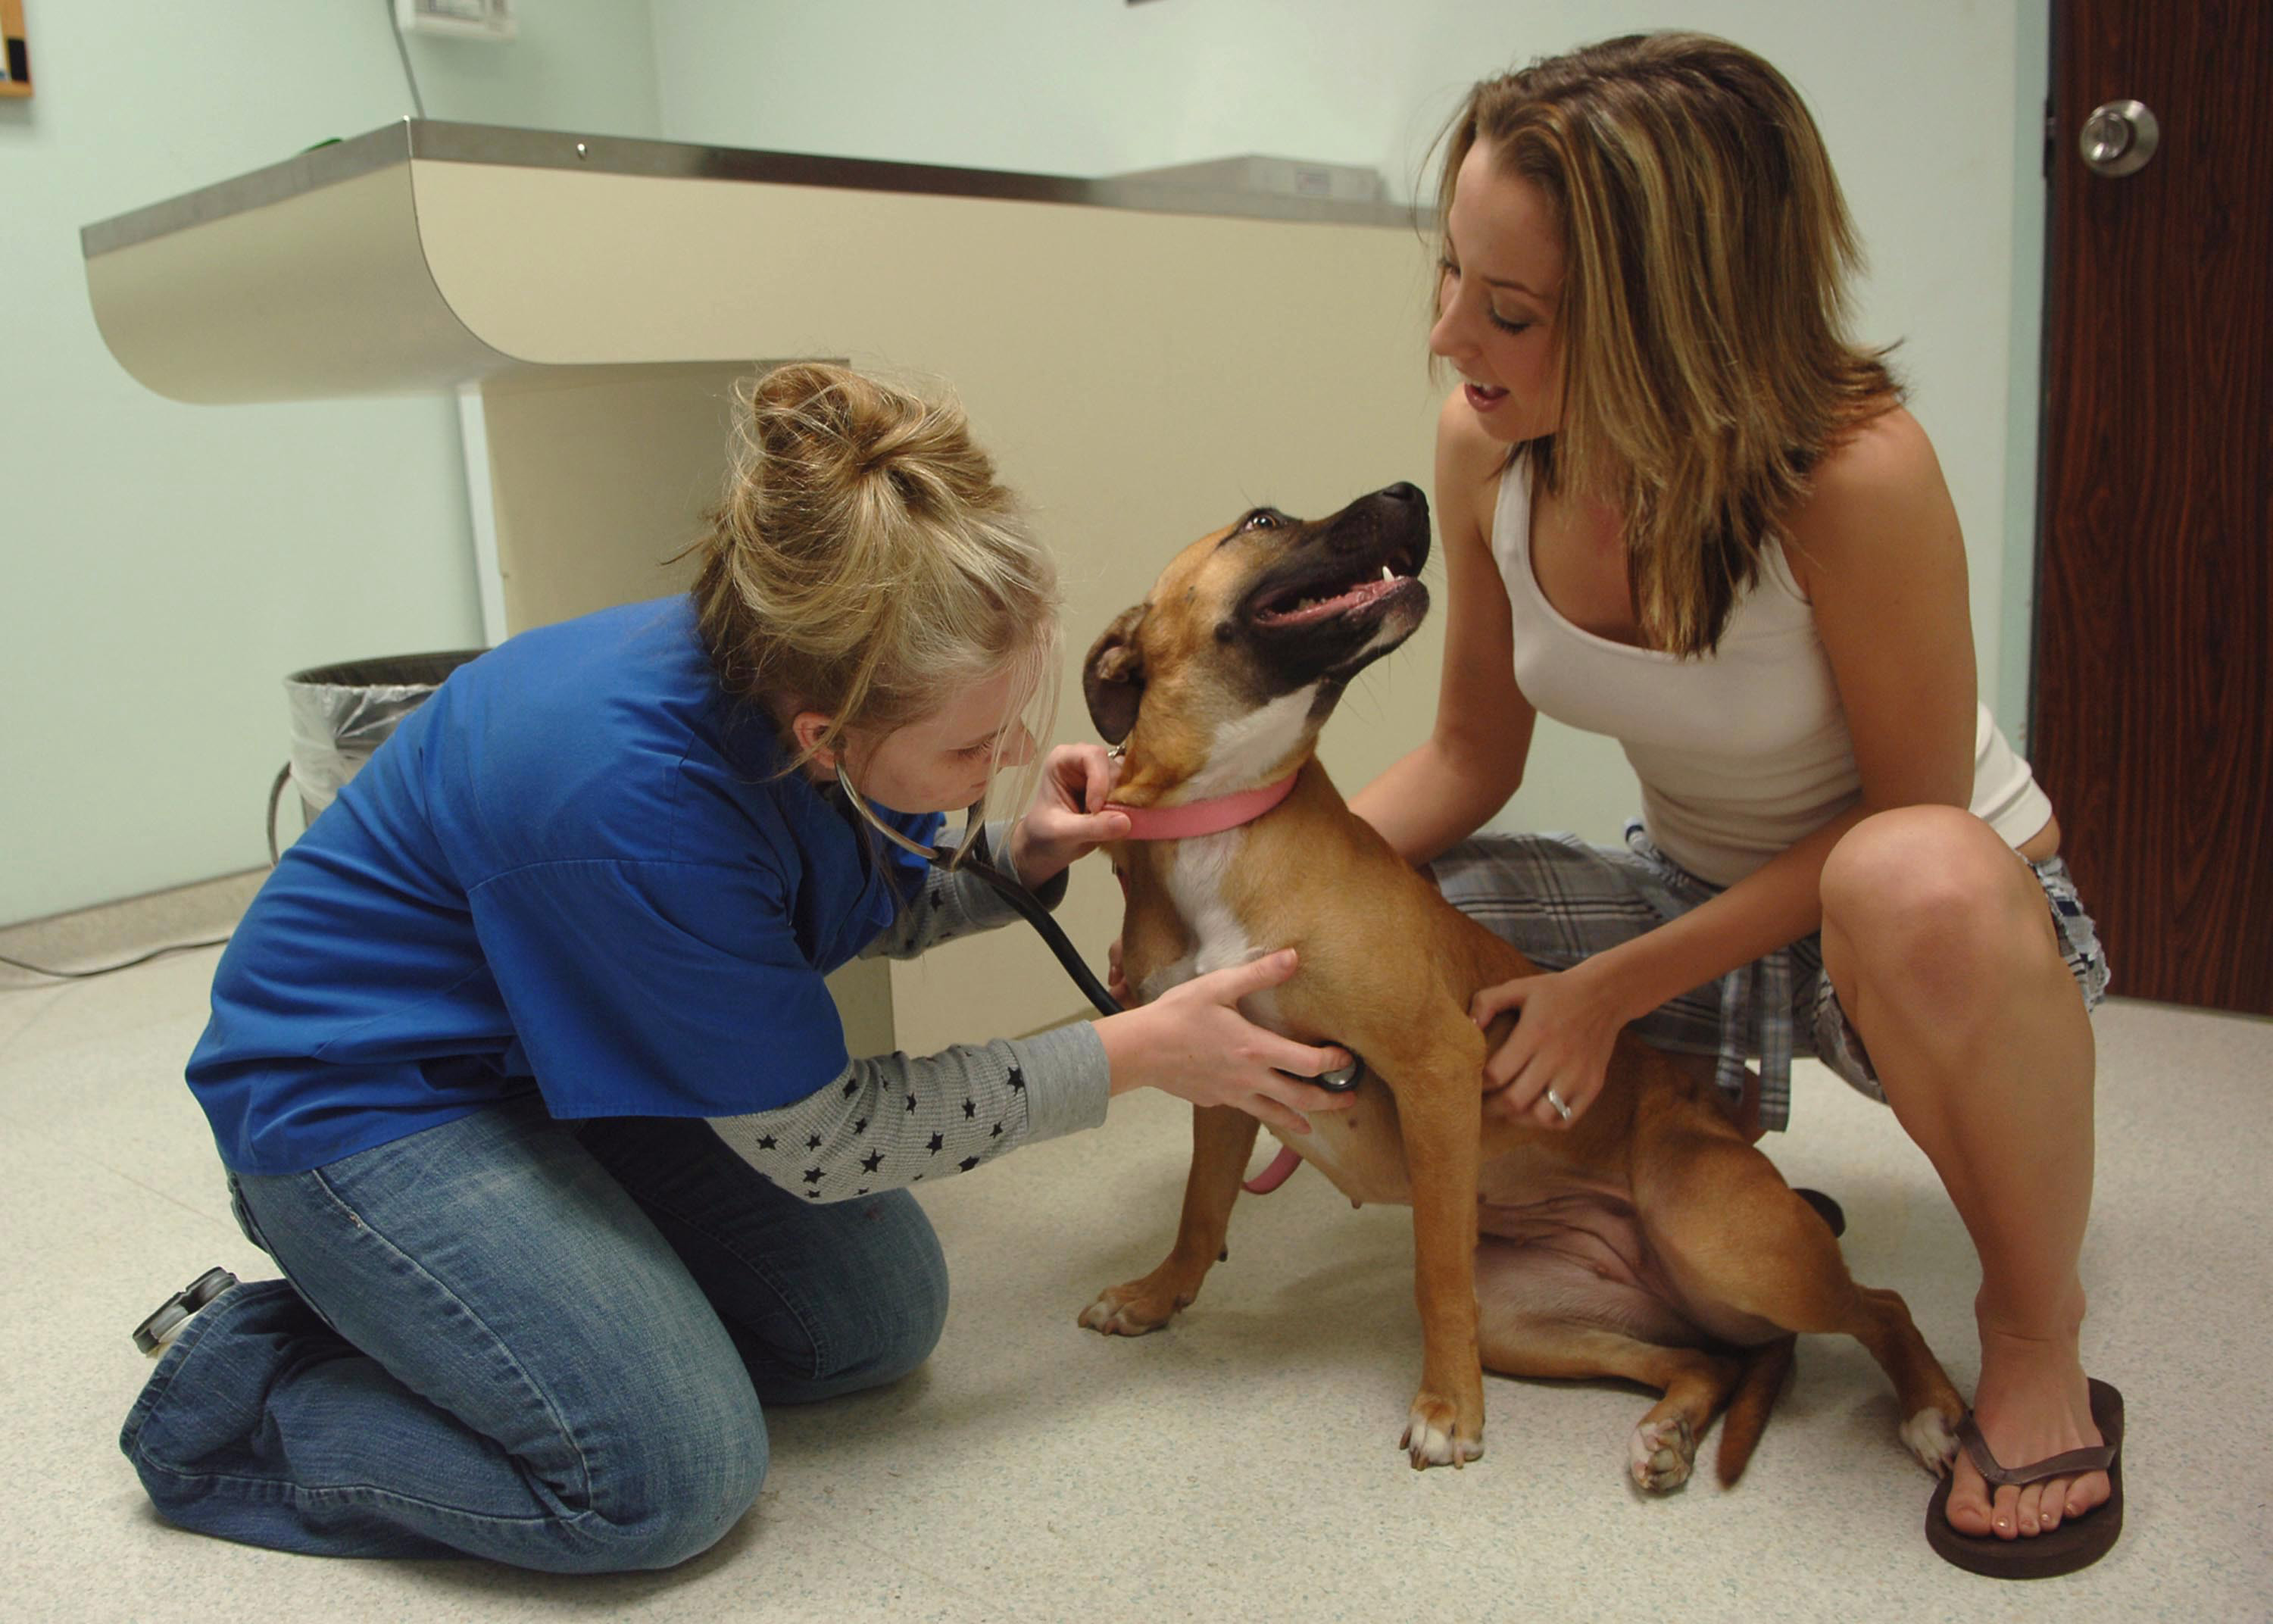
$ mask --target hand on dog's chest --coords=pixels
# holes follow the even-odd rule
[[[1225,883],[1247,838],[1243,829],[1180,840],[1165,872],[1167,891],[1189,947],[1180,958],[1145,974],[1138,986],[1147,1002],[1196,977],[1253,961],[1275,948],[1256,944],[1227,899]],[[1267,993],[1243,1002],[1242,1011],[1259,1024],[1272,1025],[1268,1011],[1275,1011],[1275,1000]]]

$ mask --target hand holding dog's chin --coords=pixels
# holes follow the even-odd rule
[[[1114,767],[1100,746],[1060,746],[1051,751],[1030,808],[1013,826],[1008,843],[1008,855],[1015,876],[1030,890],[1038,889],[1099,845],[1125,837],[1130,825],[1125,813],[1104,810],[1114,780]]]

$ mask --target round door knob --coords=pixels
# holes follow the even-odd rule
[[[2094,172],[2111,178],[2131,175],[2144,166],[2154,154],[2159,140],[2159,124],[2150,109],[2134,99],[2103,103],[2086,118],[2079,135],[2079,148],[2085,162]]]

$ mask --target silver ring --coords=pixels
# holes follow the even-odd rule
[[[1544,1098],[1553,1109],[1557,1111],[1563,1121],[1566,1123],[1572,1119],[1572,1111],[1570,1106],[1562,1099],[1555,1089],[1550,1086],[1545,1091]]]

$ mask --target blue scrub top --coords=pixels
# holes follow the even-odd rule
[[[727,1116],[791,1104],[831,1082],[848,1063],[838,1016],[821,980],[887,928],[919,882],[920,861],[864,833],[801,774],[780,774],[783,753],[769,718],[729,707],[696,638],[690,599],[626,605],[519,635],[459,670],[401,726],[296,844],[265,883],[219,963],[211,1019],[186,1071],[228,1168],[258,1175],[303,1171],[535,1089],[554,1117]],[[941,818],[879,812],[920,842],[935,839]]]

